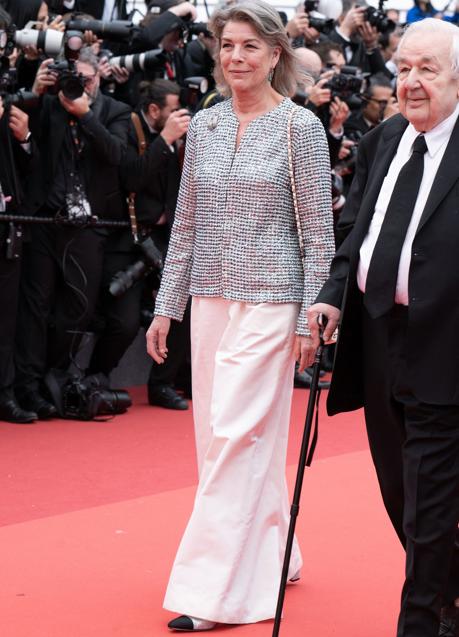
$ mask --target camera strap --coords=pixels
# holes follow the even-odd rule
[[[138,146],[138,153],[140,157],[144,155],[147,148],[147,143],[143,128],[139,117],[137,113],[133,112],[131,114],[131,118],[136,134]],[[128,196],[128,209],[132,233],[135,243],[139,243],[138,234],[138,230],[135,205],[136,192],[130,192]]]

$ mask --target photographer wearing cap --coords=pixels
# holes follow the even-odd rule
[[[9,15],[0,6],[0,60],[2,71],[0,101],[0,214],[29,214],[34,212],[27,202],[26,190],[28,185],[26,180],[38,158],[36,146],[31,139],[27,114],[13,104],[13,96],[3,91],[8,85],[8,59],[5,55],[7,43],[6,29],[10,23]],[[14,346],[21,266],[20,254],[22,235],[22,228],[16,224],[4,221],[0,223],[0,302],[5,310],[0,313],[0,420],[16,423],[31,423],[38,417],[33,411],[23,409],[18,403],[13,390],[14,374]]]
[[[118,168],[126,147],[130,113],[128,107],[100,93],[99,84],[98,60],[89,48],[82,48],[75,64],[51,65],[53,60],[45,60],[40,66],[34,87],[35,92],[42,96],[40,112],[33,129],[43,156],[34,189],[34,198],[40,206],[39,215],[66,221],[65,225],[36,224],[31,230],[31,242],[25,254],[24,267],[24,290],[21,296],[19,323],[21,337],[18,342],[17,392],[23,404],[37,413],[39,418],[54,416],[54,407],[41,395],[41,384],[48,367],[66,370],[76,351],[82,334],[92,317],[99,292],[107,230],[88,227],[93,218],[116,220],[126,218],[126,208],[119,181]],[[53,320],[51,338],[47,338],[51,316]],[[49,95],[50,89],[58,95]]]

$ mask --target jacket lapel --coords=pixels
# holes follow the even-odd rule
[[[383,183],[404,131],[408,124],[407,120],[401,116],[393,116],[393,119],[388,121],[377,144],[374,154],[375,159],[373,164],[369,171],[367,178],[367,187],[363,196],[355,226],[354,237],[354,248],[353,253],[356,258],[356,263],[358,263],[359,253],[360,247],[367,232],[374,213],[375,206]]]
[[[441,203],[459,177],[459,117],[452,133],[445,152],[439,167],[418,226],[417,233],[422,228]]]

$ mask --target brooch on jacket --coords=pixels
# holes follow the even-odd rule
[[[209,118],[209,120],[207,126],[209,130],[214,130],[217,126],[219,117],[218,114],[212,114]]]

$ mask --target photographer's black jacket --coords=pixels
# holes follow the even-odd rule
[[[79,161],[80,170],[92,212],[100,218],[120,219],[126,216],[125,198],[121,190],[118,169],[126,149],[130,115],[129,107],[100,93],[92,106],[89,114],[78,120],[78,133],[81,138],[83,148]],[[43,159],[40,172],[35,182],[35,202],[39,207],[44,205],[58,173],[58,168],[71,117],[61,105],[57,96],[44,96],[39,117],[33,124],[33,129],[39,144]]]
[[[123,184],[128,192],[136,192],[136,211],[138,222],[149,225],[154,225],[165,212],[169,226],[172,227],[180,181],[181,170],[177,150],[172,151],[162,137],[157,133],[150,130],[141,113],[139,114],[148,147],[143,156],[139,156],[137,136],[133,125],[131,123],[127,153],[121,165],[121,175]]]
[[[6,212],[14,214],[24,214],[29,215],[34,213],[36,209],[31,202],[28,196],[29,177],[39,166],[39,155],[37,145],[32,141],[30,148],[31,152],[27,153],[10,132],[8,125],[8,118],[6,112],[0,121],[0,182],[4,195],[12,197],[12,200],[6,206]],[[15,193],[15,181],[19,192]]]
[[[377,48],[370,53],[367,52],[364,42],[357,37],[353,38],[349,41],[342,37],[335,29],[329,35],[330,40],[339,44],[345,49],[349,46],[352,51],[352,58],[346,63],[351,66],[356,66],[360,68],[362,72],[371,74],[382,73],[386,76],[392,79],[392,75],[386,66],[380,50]]]

